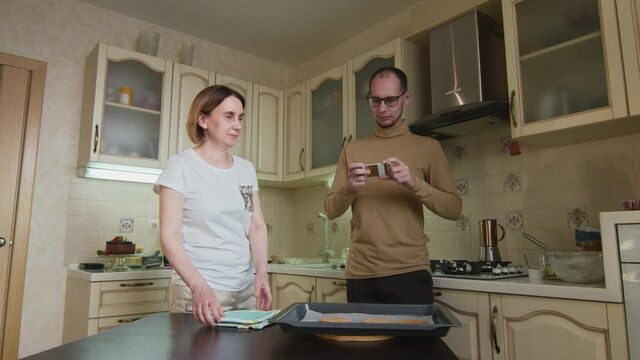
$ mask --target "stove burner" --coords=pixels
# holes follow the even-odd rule
[[[450,275],[473,275],[477,274],[492,275],[510,275],[523,274],[521,267],[509,266],[510,262],[508,261],[494,262],[458,260],[431,260],[430,264],[432,273],[437,273],[439,272]]]

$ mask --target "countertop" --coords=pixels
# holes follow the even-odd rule
[[[279,326],[273,325],[261,330],[244,330],[203,326],[196,322],[191,314],[182,314],[160,313],[83,339],[60,346],[26,358],[31,360],[60,359],[72,360],[77,359],[93,359],[97,360],[128,359],[146,360],[171,359],[277,360],[320,359],[380,360],[395,359],[437,359],[441,360],[458,359],[439,337],[395,337],[384,341],[368,342],[346,342],[327,340],[311,334],[300,334],[284,333]]]
[[[170,278],[173,272],[172,268],[135,269],[132,269],[125,271],[91,270],[82,270],[78,268],[78,264],[69,264],[68,275],[74,277],[93,282],[104,281],[117,281],[130,280],[147,279]]]
[[[475,291],[483,292],[507,294],[535,296],[595,301],[620,303],[623,301],[621,292],[616,290],[616,286],[605,286],[605,283],[585,284],[574,284],[566,283],[560,280],[531,280],[527,277],[510,278],[499,280],[476,280],[439,277],[434,273],[433,280],[434,288]],[[345,279],[345,272],[341,270],[296,267],[295,265],[283,265],[269,264],[268,273],[274,273],[340,279]]]

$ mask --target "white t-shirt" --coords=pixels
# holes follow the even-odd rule
[[[183,194],[184,200],[182,227],[182,237],[184,249],[195,267],[213,289],[228,291],[239,291],[252,283],[254,270],[251,260],[250,245],[248,237],[253,209],[253,193],[259,190],[255,170],[251,162],[245,159],[233,156],[233,166],[228,169],[217,168],[206,162],[192,149],[188,149],[170,158],[165,169],[154,187],[154,192],[159,193],[160,186],[165,186]]]

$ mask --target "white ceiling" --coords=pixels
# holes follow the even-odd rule
[[[345,40],[373,26],[378,22],[404,10],[422,0],[177,0],[81,0],[107,9],[239,50],[291,66],[296,66],[330,49]]]

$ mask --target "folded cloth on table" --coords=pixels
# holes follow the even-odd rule
[[[216,326],[229,327],[258,329],[262,329],[270,324],[268,321],[271,317],[279,312],[279,310],[262,311],[256,310],[231,310],[225,312],[221,320]]]

